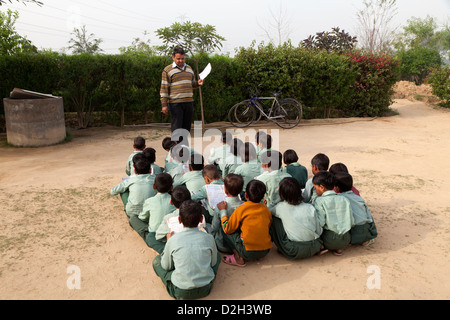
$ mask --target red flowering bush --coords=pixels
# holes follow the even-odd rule
[[[344,106],[349,116],[377,116],[382,114],[387,111],[392,102],[393,87],[398,79],[399,71],[399,62],[393,56],[383,55],[367,54],[360,51],[352,51],[346,54],[349,57],[351,65],[357,72],[356,80],[352,88],[352,96],[349,100],[347,106]]]

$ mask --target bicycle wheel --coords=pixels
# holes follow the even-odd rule
[[[230,110],[228,115],[228,119],[234,126],[239,127],[246,127],[250,125],[254,121],[256,117],[256,112],[255,107],[251,104],[250,100],[245,100],[233,106]]]
[[[295,127],[301,121],[302,115],[302,107],[300,103],[296,100],[291,98],[286,98],[279,101],[279,106],[275,109],[274,114],[274,122],[279,126],[287,129]]]

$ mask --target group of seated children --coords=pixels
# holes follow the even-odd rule
[[[354,186],[352,177],[343,163],[336,163],[330,167],[329,157],[319,152],[311,161],[312,178],[308,179],[307,169],[299,163],[297,154],[292,148],[282,153],[272,149],[271,136],[260,130],[253,141],[244,143],[227,132],[222,135],[222,145],[212,150],[206,165],[202,154],[182,144],[178,144],[169,137],[163,139],[162,146],[167,151],[164,166],[155,165],[155,149],[145,147],[145,139],[138,137],[134,140],[134,151],[125,167],[127,175],[122,182],[111,189],[111,195],[120,195],[131,227],[142,237],[147,245],[160,254],[153,261],[154,272],[162,279],[169,295],[177,299],[195,299],[207,296],[210,292],[215,279],[220,261],[243,268],[250,261],[262,259],[268,254],[274,242],[280,253],[289,259],[302,259],[330,252],[340,256],[349,244],[370,245],[377,236],[377,230],[370,211]]]

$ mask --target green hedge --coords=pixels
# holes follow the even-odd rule
[[[287,44],[277,47],[271,45],[265,46],[261,44],[257,47],[241,48],[234,58],[218,55],[206,57],[200,62],[200,71],[210,62],[213,69],[202,88],[205,117],[206,122],[226,121],[229,108],[238,102],[249,97],[249,87],[259,86],[264,94],[282,90],[283,96],[297,98],[304,106],[304,118],[339,116],[378,116],[389,107],[392,87],[396,79],[396,69],[398,65],[393,58],[378,56],[367,56],[357,52],[345,55],[322,52],[310,51]],[[80,126],[84,127],[88,125],[94,111],[102,113],[109,122],[117,125],[132,124],[138,119],[161,122],[161,109],[159,93],[162,69],[171,62],[171,58],[167,57],[125,54],[121,55],[67,55],[50,52],[36,54],[21,54],[10,56],[0,56],[0,91],[3,97],[8,97],[11,90],[15,87],[45,93],[64,96],[65,112],[78,112]],[[200,119],[200,100],[196,89],[195,94],[195,119]],[[194,67],[193,61],[188,58],[187,63]],[[3,102],[1,102],[0,113],[3,113]]]

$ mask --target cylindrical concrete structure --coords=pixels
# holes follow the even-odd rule
[[[59,143],[65,139],[66,135],[63,100],[62,97],[54,97],[56,98],[32,99],[11,99],[7,98],[3,99],[5,112],[7,138],[7,142],[15,146],[28,147],[32,147],[45,146]]]

